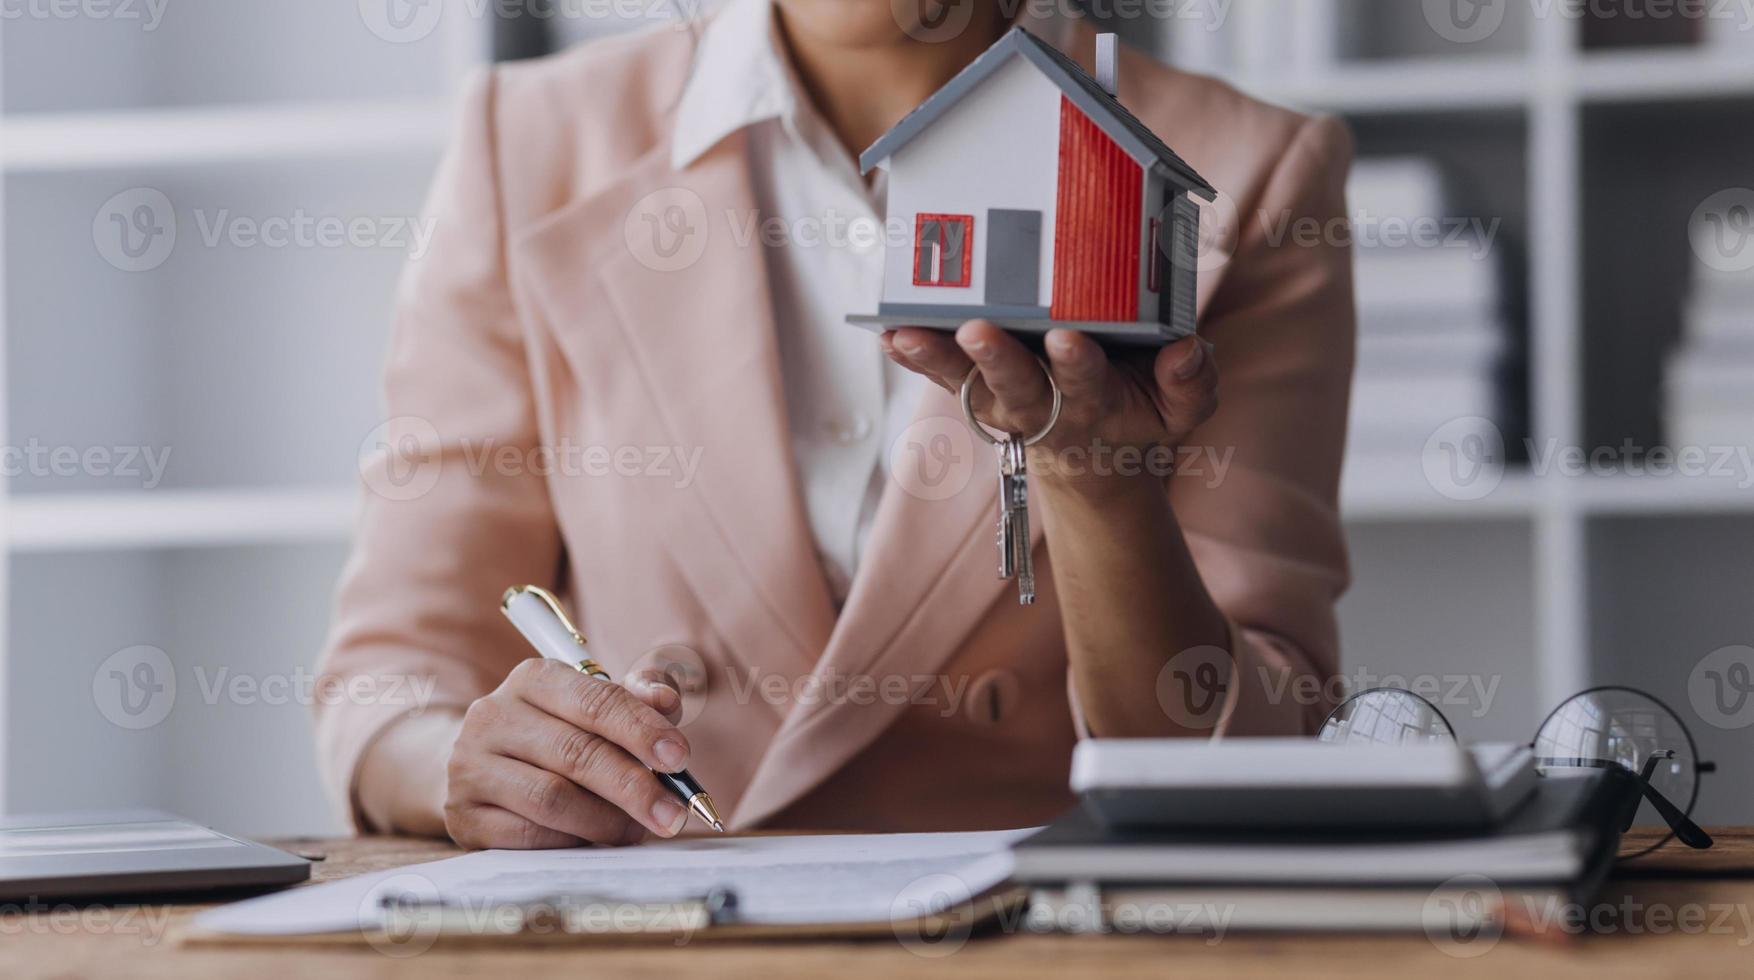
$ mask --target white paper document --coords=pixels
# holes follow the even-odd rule
[[[586,896],[624,902],[672,902],[697,899],[715,889],[729,889],[736,894],[738,922],[768,925],[804,925],[882,922],[934,913],[1005,881],[1011,870],[1010,844],[1035,831],[1027,830],[930,834],[850,835],[683,839],[623,848],[587,848],[540,851],[489,851],[296,889],[211,910],[195,918],[197,930],[237,935],[294,935],[356,931],[377,924],[386,899],[476,907]]]

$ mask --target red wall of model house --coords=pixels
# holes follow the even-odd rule
[[[1051,318],[1058,320],[1133,322],[1138,318],[1142,177],[1140,166],[1069,100],[1062,97]]]

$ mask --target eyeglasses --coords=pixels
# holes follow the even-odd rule
[[[1625,686],[1601,686],[1575,694],[1552,711],[1540,725],[1531,746],[1539,772],[1568,768],[1621,769],[1636,779],[1643,799],[1627,808],[1622,831],[1638,824],[1666,823],[1669,833],[1653,844],[1623,839],[1618,857],[1624,861],[1650,853],[1675,839],[1697,850],[1711,847],[1713,841],[1689,816],[1698,798],[1700,776],[1716,771],[1715,763],[1700,761],[1695,741],[1677,714],[1653,695]],[[1453,726],[1434,704],[1418,694],[1398,688],[1373,688],[1351,696],[1328,715],[1317,737],[1322,741],[1386,744],[1457,741]]]

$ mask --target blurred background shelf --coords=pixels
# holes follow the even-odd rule
[[[1429,112],[1444,113],[1525,108],[1540,92],[1567,101],[1608,104],[1682,100],[1721,100],[1754,96],[1754,57],[1690,50],[1592,52],[1542,74],[1522,58],[1444,59],[1428,63],[1412,60],[1334,66],[1305,76],[1240,75],[1233,82],[1246,92],[1271,101],[1346,114]]]
[[[313,653],[326,633],[331,589],[347,553],[344,542],[152,550],[141,548],[13,555],[6,597],[12,618],[8,641],[8,805],[16,811],[144,806],[182,813],[227,829],[277,837],[339,827],[339,820],[321,788],[310,727],[314,679]],[[110,657],[142,645],[164,651],[171,673],[154,675],[167,711],[155,725],[116,712]]]
[[[1749,478],[1734,473],[1722,476],[1629,475],[1540,478],[1520,469],[1507,473],[1495,490],[1478,500],[1457,500],[1443,494],[1413,473],[1375,474],[1368,478],[1356,478],[1344,485],[1341,500],[1344,515],[1350,524],[1433,523],[1461,523],[1535,517],[1545,514],[1561,519],[1615,516],[1685,517],[1715,515],[1754,515],[1754,489]]]
[[[345,542],[352,531],[358,503],[358,490],[352,489],[244,489],[45,494],[12,497],[8,511],[7,545],[15,553],[47,553],[99,550],[211,548],[291,542]]]
[[[376,402],[393,294],[401,268],[424,242],[421,208],[464,76],[490,56],[496,23],[461,4],[415,5],[413,22],[373,23],[371,4],[267,0],[189,0],[161,7],[164,21],[149,26],[120,16],[19,16],[0,20],[0,194],[6,234],[0,265],[0,411],[8,447],[158,453],[163,472],[64,471],[11,457],[0,509],[5,544],[0,576],[0,813],[148,804],[250,835],[334,834],[343,823],[318,783],[309,688],[358,503],[356,454],[382,417]],[[163,650],[174,670],[175,706],[162,722],[137,729],[101,710],[106,659],[143,644]],[[272,240],[272,230],[363,220],[370,238]],[[225,684],[286,685],[291,697],[239,697]]]
[[[400,24],[388,17],[389,4],[302,2],[298,0],[180,0],[174,4],[37,4],[8,11],[0,60],[1,106],[6,114],[184,108],[221,104],[269,105],[286,102],[433,98],[454,85],[461,69],[484,56],[492,18],[469,16],[481,4],[420,4],[396,11],[408,15]]]
[[[450,124],[449,103],[435,100],[411,100],[398,102],[294,103],[6,116],[0,135],[0,163],[8,173],[167,166],[263,160],[274,161],[329,156],[355,156],[439,147]]]
[[[1343,486],[1341,501],[1342,512],[1349,524],[1434,523],[1459,523],[1500,521],[1509,518],[1532,519],[1543,504],[1542,486],[1525,472],[1509,472],[1492,492],[1479,499],[1461,500],[1443,494],[1423,478],[1416,463],[1390,472],[1374,467],[1366,471],[1350,470]]]
[[[1591,53],[1577,64],[1577,91],[1583,100],[1594,102],[1631,102],[1688,99],[1712,100],[1754,97],[1754,46],[1742,53],[1690,50],[1639,50]]]
[[[1484,61],[1454,59],[1427,63],[1407,61],[1346,65],[1291,78],[1251,75],[1236,78],[1237,86],[1249,94],[1274,102],[1348,114],[1428,112],[1444,113],[1494,109],[1511,110],[1527,105],[1534,77],[1521,58],[1494,57]]]
[[[1747,485],[1754,474],[1717,477],[1643,476],[1620,476],[1579,480],[1575,485],[1581,507],[1587,514],[1605,516],[1663,516],[1684,517],[1718,515],[1754,515],[1754,486]]]

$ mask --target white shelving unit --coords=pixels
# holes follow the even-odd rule
[[[328,103],[123,110],[114,112],[32,113],[7,121],[6,143],[0,163],[8,174],[43,173],[279,161],[432,148],[445,132],[449,105],[441,100],[408,100],[337,105]]]
[[[1505,256],[1519,284],[1527,362],[1527,432],[1506,431],[1507,440],[1589,448],[1662,444],[1657,362],[1678,328],[1692,208],[1717,190],[1754,184],[1754,145],[1742,123],[1754,108],[1754,59],[1710,44],[1593,49],[1573,16],[1540,17],[1518,3],[1496,38],[1479,44],[1447,42],[1405,0],[1299,0],[1306,18],[1337,11],[1346,19],[1325,53],[1251,62],[1245,52],[1272,45],[1235,35],[1260,26],[1246,17],[1218,32],[1167,22],[1116,22],[1133,43],[1221,75],[1263,99],[1347,117],[1358,136],[1360,156],[1429,153],[1489,190],[1467,215],[1502,216],[1514,250]],[[1754,643],[1754,612],[1723,583],[1748,581],[1746,544],[1754,537],[1754,493],[1741,478],[1539,474],[1514,465],[1499,488],[1480,501],[1454,501],[1433,490],[1412,458],[1403,471],[1348,481],[1342,495],[1354,554],[1356,584],[1342,607],[1348,680],[1476,673],[1502,682],[1492,703],[1449,708],[1464,737],[1527,739],[1550,706],[1591,684],[1622,683],[1650,690],[1676,708],[1721,771],[1707,782],[1699,809],[1702,819],[1736,823],[1754,815],[1754,765],[1747,761],[1745,734],[1713,727],[1689,707],[1685,683],[1695,663],[1721,646]]]
[[[238,489],[201,489],[163,492],[38,494],[10,500],[11,528],[7,538],[11,554],[51,554],[93,550],[217,548],[281,543],[342,542],[351,534],[357,501],[357,490],[344,488]]]
[[[170,453],[159,480],[12,467],[0,496],[0,813],[153,804],[238,832],[266,835],[340,830],[317,781],[307,701],[227,688],[235,678],[297,684],[309,680],[357,505],[353,456],[378,420],[376,397],[391,298],[405,248],[242,247],[210,230],[233,218],[259,222],[292,215],[415,219],[452,119],[457,82],[490,54],[491,19],[450,4],[444,22],[417,37],[375,34],[353,2],[195,0],[170,6],[153,30],[109,19],[8,18],[0,28],[0,164],[6,237],[0,257],[0,408],[9,447],[130,447]],[[115,194],[148,187],[173,202],[178,243],[164,262],[136,271],[108,260],[95,223]],[[174,712],[137,730],[103,689],[111,656],[141,645],[163,649],[174,681]]]

